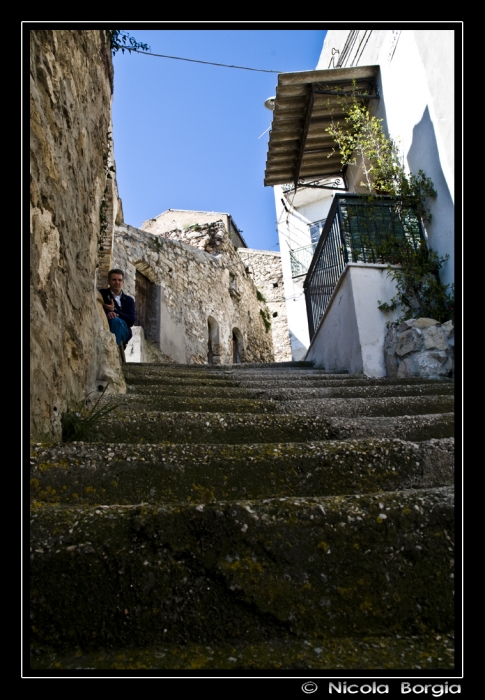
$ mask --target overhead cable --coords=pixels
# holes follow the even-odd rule
[[[150,52],[140,51],[136,49],[130,49],[130,50],[140,54],[171,59],[191,62],[222,67],[226,67],[236,69],[242,69],[252,71],[270,73],[279,73],[283,71],[281,71],[262,69],[253,68],[212,62],[193,59],[172,56],[152,53]]]

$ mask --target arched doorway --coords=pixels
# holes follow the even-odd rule
[[[242,363],[244,359],[244,350],[243,337],[241,332],[238,328],[234,328],[232,332],[232,360],[234,364]]]
[[[207,357],[209,365],[220,364],[220,352],[219,329],[219,324],[212,316],[208,316],[208,352]]]

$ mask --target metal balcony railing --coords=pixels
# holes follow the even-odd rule
[[[382,245],[391,238],[406,241],[416,250],[420,244],[420,240],[424,240],[424,232],[421,223],[413,210],[389,197],[370,197],[359,195],[340,195],[336,194],[328,215],[305,280],[304,285],[310,336],[312,339],[346,264],[350,262],[377,263],[397,263],[401,261],[382,257]]]
[[[310,245],[291,250],[290,251],[290,257],[292,277],[293,278],[304,275],[306,275],[312,260],[315,248],[315,244],[310,244]]]

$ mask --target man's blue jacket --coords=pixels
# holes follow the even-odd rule
[[[113,299],[115,303],[115,311],[122,320],[127,324],[129,331],[129,336],[126,342],[128,342],[132,337],[132,333],[131,328],[135,322],[136,315],[134,299],[130,296],[127,295],[122,292],[120,297],[121,307],[118,306],[109,288],[105,289],[99,289],[105,303],[110,304]]]

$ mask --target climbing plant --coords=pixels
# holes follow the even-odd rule
[[[396,141],[386,135],[382,126],[382,120],[370,114],[368,107],[351,94],[342,98],[340,103],[345,115],[343,124],[334,121],[326,130],[333,138],[340,151],[342,165],[351,165],[359,167],[363,175],[361,186],[365,187],[369,197],[385,194],[393,198],[397,212],[402,213],[411,208],[424,225],[430,222],[432,217],[428,205],[428,200],[437,196],[432,180],[421,170],[414,174],[407,171]],[[440,281],[439,271],[450,256],[440,256],[422,240],[416,246],[416,240],[410,232],[402,239],[390,235],[376,249],[377,256],[388,261],[388,275],[396,282],[397,294],[389,303],[379,301],[379,308],[383,311],[393,311],[400,307],[404,314],[400,320],[420,316],[428,316],[442,322],[454,317],[454,285],[445,285]]]
[[[427,247],[425,241],[421,241],[415,250],[404,241],[392,237],[381,246],[382,254],[400,263],[401,267],[388,265],[388,275],[396,282],[397,294],[388,302],[378,302],[378,308],[385,312],[401,309],[403,313],[397,323],[410,318],[425,317],[432,318],[441,323],[454,319],[454,285],[444,285],[439,278],[439,271],[449,256],[440,256],[433,250]]]
[[[266,333],[268,333],[271,327],[271,323],[269,320],[269,312],[262,309],[260,309],[260,314],[262,318],[265,327]]]

